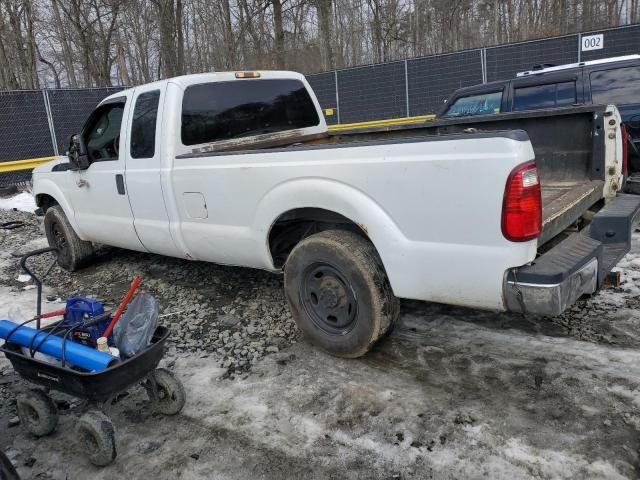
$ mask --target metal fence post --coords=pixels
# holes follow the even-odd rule
[[[59,153],[53,120],[52,112],[49,100],[47,88],[42,90],[45,110],[50,131],[51,138],[53,149],[54,155],[58,157]]]
[[[337,123],[340,124],[340,109],[338,79],[338,75],[337,70],[334,70],[335,88],[336,105],[337,113]]]
[[[577,58],[578,63],[582,62],[581,61],[581,54],[582,44],[581,42],[582,34],[580,31],[578,34],[578,51]]]
[[[406,103],[406,117],[410,117],[410,112],[409,93],[409,89],[408,68],[408,61],[406,58],[404,61],[405,87]]]
[[[480,55],[482,74],[482,84],[487,83],[487,79],[486,58],[486,48],[481,48],[480,51]]]

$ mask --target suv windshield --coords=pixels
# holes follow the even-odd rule
[[[450,105],[443,115],[446,116],[464,116],[483,115],[499,113],[501,109],[502,97],[502,90],[497,92],[485,93],[467,96],[458,98]]]

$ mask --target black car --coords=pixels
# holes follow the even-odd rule
[[[558,66],[541,65],[530,71],[519,73],[516,78],[477,85],[458,89],[449,97],[438,116],[446,118],[490,114],[504,112],[532,110],[583,104],[613,104],[617,106],[630,139],[629,168],[632,172],[640,172],[640,55],[625,56]]]

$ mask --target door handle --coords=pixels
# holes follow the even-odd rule
[[[125,195],[125,190],[124,179],[122,174],[116,174],[115,177],[117,190],[118,194],[123,195]]]

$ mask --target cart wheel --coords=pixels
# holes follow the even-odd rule
[[[117,453],[115,443],[115,430],[111,421],[104,413],[97,411],[89,411],[80,418],[76,430],[81,447],[93,465],[98,466],[105,466],[112,462],[116,457]]]
[[[18,416],[21,422],[29,432],[38,437],[50,434],[57,427],[58,417],[57,408],[52,400],[44,391],[35,389],[17,396],[16,403]]]
[[[153,394],[148,390],[150,398],[154,404],[156,411],[165,415],[175,415],[181,411],[185,403],[185,392],[182,383],[169,371],[160,367],[152,373],[152,380],[157,384],[157,397],[154,402]]]

